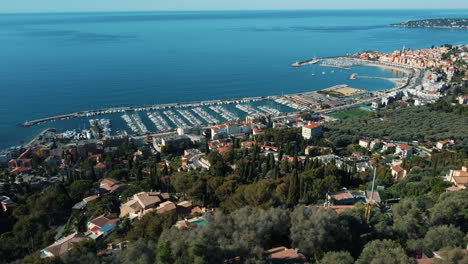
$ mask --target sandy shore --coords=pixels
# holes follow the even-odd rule
[[[385,65],[378,63],[365,62],[364,61],[363,66],[378,67],[385,69],[388,69],[402,72],[406,74],[410,74],[411,72],[411,70],[401,67],[395,66]]]

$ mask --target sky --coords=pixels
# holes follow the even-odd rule
[[[468,8],[468,0],[389,0],[385,1],[379,0],[284,0],[1,0],[0,9],[0,13],[18,13],[41,12],[71,12],[94,11],[157,11],[164,10],[177,11],[212,10],[252,10],[303,9],[414,9],[451,9]]]

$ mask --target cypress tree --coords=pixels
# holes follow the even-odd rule
[[[289,206],[293,206],[297,204],[299,200],[300,196],[300,190],[299,177],[297,169],[294,169],[292,173],[290,174],[289,185],[288,196],[287,203]]]

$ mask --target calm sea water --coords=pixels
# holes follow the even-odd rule
[[[468,17],[468,10],[450,10],[436,11],[422,10],[394,11],[274,11],[192,12],[89,13],[57,14],[28,14],[0,15],[0,147],[12,146],[22,140],[27,140],[44,127],[58,125],[58,123],[28,128],[18,127],[18,123],[28,120],[76,111],[108,106],[181,102],[205,99],[233,98],[299,92],[321,89],[337,84],[347,83],[353,87],[374,90],[389,88],[392,84],[383,80],[360,79],[355,81],[348,81],[349,72],[326,69],[327,74],[311,76],[324,70],[313,67],[294,68],[289,66],[292,62],[313,57],[340,55],[366,50],[376,50],[388,52],[401,48],[403,44],[412,49],[423,48],[446,43],[465,44],[468,39],[468,30],[424,29],[408,29],[388,27],[387,24],[416,19],[447,17]],[[363,75],[388,76],[393,74],[376,68],[360,67],[352,70]]]

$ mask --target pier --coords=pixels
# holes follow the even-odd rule
[[[49,132],[51,132],[55,133],[56,131],[56,129],[52,128],[47,128],[42,131],[37,135],[30,141],[24,146],[27,148],[28,148],[34,145],[36,141],[37,141]]]
[[[144,111],[165,110],[188,107],[195,107],[216,105],[229,104],[236,104],[243,103],[258,102],[266,100],[273,100],[278,98],[280,96],[266,96],[262,97],[250,97],[235,99],[218,100],[200,101],[184,103],[174,103],[154,105],[144,106],[137,106],[119,107],[103,109],[91,110],[82,111],[68,114],[60,115],[33,120],[27,121],[19,124],[24,127],[28,127],[48,122],[70,119],[72,118],[89,117],[108,114],[119,113],[125,113],[133,111]]]
[[[324,60],[328,59],[332,59],[344,57],[346,56],[330,56],[332,57],[327,57],[315,58],[302,61],[296,62],[291,64],[292,67],[298,67],[309,64],[315,64]]]
[[[403,82],[406,80],[403,78],[391,78],[381,77],[365,76],[357,76],[357,74],[353,80],[357,78],[374,79],[380,79],[389,81],[397,84],[401,82]],[[351,78],[350,79],[351,81]]]

